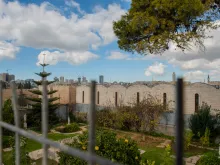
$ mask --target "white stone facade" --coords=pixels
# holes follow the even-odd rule
[[[132,85],[128,87],[125,87],[121,85],[111,85],[109,86],[97,85],[96,96],[99,91],[99,105],[98,102],[98,96],[96,99],[96,104],[100,106],[115,106],[115,94],[117,91],[117,101],[118,105],[122,103],[126,105],[131,102],[137,100],[137,92],[139,92],[140,101],[149,94],[155,96],[163,102],[163,96],[166,92],[166,96],[167,104],[169,101],[171,109],[175,107],[175,96],[176,86],[171,84],[161,84],[153,87],[149,87],[145,85]],[[212,106],[212,109],[220,109],[220,89],[216,89],[216,88],[210,85],[203,83],[193,83],[185,86],[184,90],[185,92],[184,100],[185,104],[184,105],[185,107],[184,114],[193,114],[195,111],[195,94],[199,95],[198,101],[200,106],[204,102]],[[90,86],[86,85],[81,85],[76,87],[76,104],[90,104]],[[83,90],[84,92],[84,103],[83,100]]]

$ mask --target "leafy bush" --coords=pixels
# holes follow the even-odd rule
[[[187,130],[185,131],[184,142],[184,148],[186,151],[189,147],[191,142],[194,135],[192,131],[191,130]]]
[[[72,123],[68,125],[66,125],[63,127],[59,127],[55,128],[56,131],[64,133],[69,133],[79,131],[80,129],[79,125],[76,123]]]
[[[200,137],[204,136],[206,128],[208,128],[210,131],[210,135],[211,137],[215,137],[217,132],[216,129],[218,129],[220,126],[218,123],[217,118],[216,116],[212,116],[210,110],[211,112],[211,106],[209,106],[205,103],[203,103],[201,107],[199,109],[198,113],[195,114],[190,117],[189,122],[189,126],[192,131],[194,135],[194,137],[198,139]]]
[[[14,113],[12,107],[12,103],[11,99],[9,99],[5,101],[3,107],[3,112],[2,116],[3,114],[2,118],[3,116],[3,121],[10,124],[14,125]],[[7,129],[3,128],[3,135],[7,135],[12,136],[15,134]]]
[[[28,154],[27,149],[27,138],[25,137],[21,137],[20,142],[21,145],[20,150],[21,150],[20,153],[20,160],[21,160],[20,164],[25,165],[29,165],[31,164],[31,160]],[[13,140],[14,144],[12,145],[13,147],[12,146],[13,151],[12,149],[12,153],[11,157],[12,155],[12,160],[15,160],[15,140],[14,142]],[[15,161],[12,161],[12,165],[15,165]]]
[[[13,146],[14,142],[14,137],[10,136],[3,136],[3,148],[8,148]]]
[[[210,137],[209,139],[210,135],[210,130],[207,128],[206,128],[204,136],[203,135],[200,139],[200,143],[201,142],[203,146],[209,146],[210,142]]]
[[[75,116],[77,124],[78,123],[87,123],[87,113],[83,112],[75,112]]]
[[[109,131],[97,130],[96,133],[96,142],[95,151],[97,155],[104,157],[113,161],[115,161],[124,164],[135,165],[139,165],[141,160],[140,153],[137,144],[133,141],[129,139],[117,139],[115,133]],[[63,153],[59,153],[60,159],[60,164],[70,165],[74,164],[75,165],[87,165],[87,162],[80,159],[76,157],[73,157],[69,155]],[[79,136],[79,140],[75,140],[71,145],[73,147],[86,151],[88,147],[88,132],[84,132],[84,134]]]
[[[139,131],[144,130],[144,131],[148,130],[151,132],[155,131],[155,126],[156,126],[161,115],[164,111],[168,110],[168,107],[164,108],[164,106],[159,99],[150,95],[149,96],[137,104],[138,103],[132,103],[131,106],[122,106],[118,107],[115,111],[108,109],[110,110],[102,110],[97,112],[97,122],[98,126],[105,127],[109,127],[115,129],[130,130],[134,130]]]
[[[98,125],[99,126],[111,128],[115,128],[116,117],[116,113],[113,112],[109,109],[102,109],[104,110],[96,111],[96,122]]]
[[[218,153],[216,152],[210,152],[201,157],[199,161],[198,160],[197,165],[219,165],[220,163],[220,159],[218,157]]]
[[[76,118],[74,114],[71,112],[70,111],[69,116],[71,122],[76,122]]]

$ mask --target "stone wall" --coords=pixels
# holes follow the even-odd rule
[[[171,84],[160,84],[153,87],[149,87],[145,85],[133,85],[126,87],[119,85],[113,85],[109,86],[97,85],[96,94],[96,105],[100,106],[104,106],[115,107],[115,94],[117,91],[117,101],[118,105],[122,104],[126,105],[137,100],[137,91],[139,94],[140,102],[144,97],[148,97],[149,94],[155,96],[163,102],[163,94],[166,93],[167,103],[171,109],[175,110],[175,98],[176,100],[175,90],[176,86]],[[199,94],[199,105],[202,105],[202,102],[206,102],[207,104],[211,105],[213,109],[220,109],[220,90],[210,85],[203,83],[192,83],[194,84],[189,84],[185,86],[184,91],[185,91],[184,102],[185,109],[184,110],[184,114],[193,114],[195,111],[195,94]],[[77,111],[88,111],[82,107],[86,107],[86,105],[90,104],[90,86],[85,85],[81,85],[76,87],[76,104],[81,104],[77,106]],[[84,93],[84,103],[83,100],[83,91]],[[99,99],[98,96],[98,91],[99,93]]]
[[[8,99],[11,99],[12,97],[12,90],[10,89],[3,89],[3,102]],[[28,89],[23,89],[23,94],[28,97],[36,97],[36,95],[35,95],[31,93],[30,93]],[[17,91],[17,95],[21,94],[20,93],[20,89],[15,90]]]

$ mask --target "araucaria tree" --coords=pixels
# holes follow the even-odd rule
[[[220,13],[220,0],[132,0],[131,7],[126,14],[122,16],[120,20],[115,22],[113,26],[114,32],[118,38],[118,44],[121,49],[130,52],[136,52],[142,54],[160,54],[169,49],[170,43],[172,43],[178,48],[184,51],[186,49],[190,49],[192,45],[196,45],[200,48],[204,48],[203,41],[206,38],[212,37],[207,35],[208,30],[216,29],[220,25],[215,21],[219,19]]]
[[[40,130],[41,126],[41,117],[42,99],[42,91],[38,89],[34,89],[29,91],[38,97],[34,97],[28,98],[27,99],[32,102],[31,105],[32,108],[30,109],[31,113],[29,114],[28,115],[27,121],[28,127],[34,127],[39,130]],[[48,118],[49,128],[53,125],[58,123],[59,121],[59,119],[56,114],[55,111],[59,106],[59,104],[54,102],[60,98],[56,97],[51,96],[58,91],[54,90],[49,90],[47,87],[48,91]],[[46,73],[44,69],[49,64],[39,64],[43,67],[43,72],[38,73],[34,73],[38,75],[42,78],[40,81],[34,81],[34,83],[38,85],[40,87],[42,87],[43,80],[45,80],[47,82],[47,86],[55,81],[48,81],[47,78],[52,73]]]

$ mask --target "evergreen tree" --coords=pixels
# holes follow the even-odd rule
[[[27,101],[25,97],[25,94],[23,92],[23,88],[21,85],[19,89],[20,89],[20,90],[18,98],[18,103],[19,107],[23,107],[27,106],[28,102],[27,104]]]
[[[34,127],[39,130],[41,129],[41,117],[42,99],[42,91],[38,89],[36,90],[29,90],[29,92],[34,93],[32,94],[39,96],[37,97],[36,97],[26,98],[33,103],[29,104],[33,107],[31,109],[31,113],[28,116],[27,121],[28,127]],[[60,98],[56,97],[52,97],[52,93],[53,94],[57,92],[56,90],[52,90],[50,91],[48,90],[48,123],[49,128],[53,125],[58,123],[59,121],[59,120],[55,113],[55,110],[58,108],[59,104],[55,103],[54,102]],[[44,80],[47,82],[47,86],[55,81],[48,81],[47,78],[52,73],[48,73],[44,71],[44,68],[49,65],[47,64],[43,63],[45,64],[40,64],[43,68],[43,72],[38,73],[34,73],[36,74],[42,78],[42,80],[38,81],[34,81],[34,82],[38,87],[41,86]]]
[[[23,86],[20,82],[18,85],[18,89],[22,89],[23,87]]]
[[[132,0],[131,7],[126,14],[123,15],[120,20],[116,21],[113,26],[114,32],[118,38],[118,44],[120,49],[130,52],[134,53],[135,52],[146,55],[147,54],[161,54],[170,48],[170,43],[172,43],[182,50],[189,49],[193,46],[204,49],[204,39],[211,37],[207,33],[208,30],[215,29],[220,26],[215,23],[220,18],[220,0]]]

